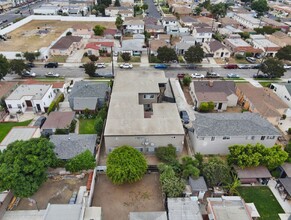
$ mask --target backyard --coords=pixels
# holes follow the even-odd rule
[[[2,141],[12,128],[16,126],[25,126],[29,125],[32,120],[26,120],[28,121],[18,122],[13,122],[1,123],[0,126],[0,142],[2,142]]]
[[[79,134],[95,134],[97,133],[95,129],[95,119],[79,119]]]
[[[280,205],[272,193],[270,189],[266,186],[254,186],[250,187],[242,187],[238,188],[239,193],[242,198],[248,203],[254,203],[261,217],[260,219],[263,220],[273,220],[280,219],[278,215],[280,213],[284,213],[284,212]]]

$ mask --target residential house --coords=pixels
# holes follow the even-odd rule
[[[46,112],[49,106],[54,99],[56,94],[53,90],[52,85],[46,85],[40,84],[42,85],[21,85],[16,88],[5,100],[8,110],[10,114],[14,114],[18,112],[24,112],[28,111],[33,112],[42,112],[42,113]]]
[[[290,179],[291,175],[291,163],[287,162],[284,162],[280,167],[279,165],[280,174],[280,178],[286,178],[286,177],[288,178],[289,177]]]
[[[18,83],[19,82],[0,81],[0,99],[4,99],[11,94],[12,91],[17,87]],[[4,120],[6,115],[7,115],[7,113],[5,109],[4,109],[0,111],[0,120]]]
[[[129,11],[133,12],[133,8],[131,7],[122,6],[118,7],[112,6],[108,6],[110,7],[105,8],[105,15],[111,17],[117,17],[120,11]]]
[[[140,71],[136,72],[127,72],[126,77],[117,73],[114,82],[114,86],[111,98],[104,135],[105,149],[107,154],[119,146],[126,144],[134,147],[140,151],[146,153],[154,153],[155,148],[171,144],[176,147],[178,153],[182,152],[184,141],[184,131],[178,111],[177,107],[175,103],[170,103],[162,102],[165,92],[168,80],[165,76],[164,72],[160,71],[142,72]]]
[[[231,220],[236,219],[247,220],[251,220],[259,218],[260,216],[254,204],[255,203],[245,203],[245,202],[241,197],[237,196],[224,196],[220,197],[208,197],[207,200],[207,208],[209,219],[214,220]]]
[[[57,157],[58,158],[64,160],[68,160],[82,153],[87,150],[88,150],[93,154],[91,155],[95,155],[96,147],[97,135],[95,134],[81,134],[69,133],[71,134],[63,135],[51,135],[50,138],[50,142],[52,142],[55,146],[54,151]]]
[[[193,130],[188,133],[194,147],[195,152],[198,152],[204,155],[227,155],[229,151],[228,147],[237,144],[255,144],[260,143],[268,147],[274,146],[277,139],[282,134],[266,120],[256,113],[245,112],[243,113],[210,113],[204,114],[200,113],[195,115],[196,119],[193,123]]]
[[[137,34],[143,34],[144,32],[144,21],[142,20],[128,20],[124,21],[123,25],[123,29],[124,33]]]
[[[215,58],[229,58],[231,53],[231,51],[224,45],[220,42],[216,40],[204,44],[204,48],[206,49],[207,53],[206,53],[207,55],[205,56],[209,56]]]
[[[179,26],[177,18],[173,16],[167,16],[162,18],[162,24],[164,28],[164,30],[168,33],[166,34],[174,33],[178,33],[179,31]]]
[[[132,18],[134,16],[134,12],[131,10],[119,10],[118,12],[118,16],[119,14],[123,19],[126,18]]]
[[[150,16],[147,16],[143,18],[145,25],[156,25],[160,23],[158,19]]]
[[[193,9],[190,7],[186,5],[174,4],[172,4],[172,12],[175,14],[181,15],[181,16],[185,15],[189,15],[193,14]]]
[[[94,33],[91,26],[86,24],[76,24],[72,26],[72,34],[73,36],[77,36],[81,37],[85,39],[87,39],[91,38],[92,35],[94,35]]]
[[[276,4],[278,5],[272,5],[272,7],[273,11],[270,13],[275,13],[275,15],[277,15],[279,17],[286,17],[290,15],[291,14],[291,10],[289,6],[287,5],[282,5]]]
[[[256,184],[261,183],[266,186],[270,178],[272,178],[272,176],[268,169],[264,166],[249,167],[241,168],[237,166],[234,166],[234,169],[237,175],[237,176],[242,184]]]
[[[222,27],[231,26],[236,29],[238,29],[240,25],[238,22],[233,19],[229,17],[222,17],[224,18],[220,18],[220,22]]]
[[[271,35],[267,35],[266,38],[272,42],[280,47],[284,47],[288,45],[291,45],[291,37],[284,33],[280,31],[277,31]]]
[[[240,23],[243,27],[247,28],[252,29],[265,26],[264,25],[264,21],[263,23],[261,20],[254,18],[252,14],[240,13],[234,13],[233,15],[233,19]]]
[[[61,37],[50,49],[50,54],[54,56],[55,55],[69,56],[70,55],[75,51],[78,49],[80,49],[82,45],[82,37],[78,36],[63,36],[65,37]]]
[[[69,133],[69,128],[75,116],[75,112],[59,112],[55,111],[57,112],[52,112],[48,115],[46,120],[43,125],[41,129],[43,135],[47,136],[51,135],[55,133],[57,129],[60,129]]]
[[[124,40],[122,41],[122,45],[121,52],[124,53],[129,53],[133,56],[142,56],[140,55],[144,52],[145,54],[147,50],[144,40],[145,42],[144,38],[142,39],[132,39]]]
[[[193,47],[196,43],[195,38],[193,36],[189,35],[190,36],[183,36],[181,37],[181,41],[179,42],[188,43],[186,44],[191,44]]]
[[[275,57],[276,54],[280,48],[281,47],[277,45],[267,39],[262,35],[251,35],[250,38],[251,38],[251,42],[253,45],[255,49],[259,49],[263,51],[266,56],[270,56]]]
[[[118,38],[122,36],[121,31],[117,29],[109,28],[107,29],[105,29],[103,34],[105,38]]]
[[[203,43],[210,42],[212,38],[212,28],[208,27],[203,28],[199,27],[194,27],[192,34],[195,39],[196,43]]]
[[[153,24],[146,24],[145,27],[145,29],[147,32],[148,33],[155,36],[159,34],[161,34],[165,33],[163,25]]]
[[[176,42],[175,49],[176,53],[179,55],[184,55],[187,50],[192,46],[193,46],[192,44],[181,42],[177,43]]]
[[[107,83],[105,82],[106,83],[99,82],[99,83],[87,81],[79,81],[74,83],[73,87],[69,95],[68,99],[71,109],[78,112],[82,112],[86,109],[90,110],[90,111],[94,112],[102,107],[106,102],[109,98],[109,95],[110,89]]]
[[[270,85],[270,89],[272,89],[275,94],[284,102],[288,105],[289,108],[291,108],[291,84],[287,83],[273,83]]]
[[[114,42],[112,41],[98,41],[96,42],[90,42],[86,44],[85,49],[85,50],[88,54],[89,55],[94,55],[99,56],[99,51],[102,51],[106,53],[111,53],[112,49],[114,46]]]
[[[13,142],[22,140],[24,141],[28,140],[32,138],[39,138],[41,135],[40,130],[38,127],[22,126],[18,126],[12,128],[2,141],[0,145],[0,151],[2,151],[7,148],[8,145]]]
[[[202,216],[198,202],[199,201],[188,197],[184,197],[186,198],[167,198],[168,215],[168,219],[171,220],[183,219],[184,220],[203,220]]]
[[[53,90],[56,94],[60,92],[63,93],[67,92],[65,90],[66,84],[63,82],[48,82],[40,81],[33,79],[29,79],[27,80],[22,82],[22,84],[29,85],[52,85]]]
[[[227,38],[223,41],[226,46],[231,52],[231,54],[239,54],[246,55],[244,54],[248,52],[253,53],[261,53],[262,51],[263,50],[253,48],[253,47],[242,39],[241,39],[239,35],[239,37],[235,37]]]
[[[266,88],[259,88],[255,87],[248,83],[237,84],[237,94],[239,98],[239,104],[243,106],[243,108],[252,112],[258,113],[274,125],[278,125],[278,122],[282,116],[286,111],[288,109],[288,105],[285,103],[275,94],[270,89]]]
[[[169,42],[168,44],[165,40],[154,39],[149,41],[150,54],[154,54],[153,55],[157,56],[158,52],[157,54],[157,50],[160,48],[158,47],[169,46]]]
[[[59,6],[49,5],[40,5],[42,6],[33,9],[33,14],[36,15],[57,15],[58,12],[60,8]]]
[[[262,22],[266,23],[265,24],[265,26],[270,26],[274,28],[280,29],[285,32],[288,31],[289,27],[289,26],[281,22],[279,22],[273,19],[265,17],[262,17]]]
[[[190,90],[191,90],[190,94],[193,100],[194,104],[194,106],[198,109],[202,102],[214,102],[215,106],[214,110],[223,111],[227,109],[227,107],[234,107],[236,106],[238,101],[238,97],[236,94],[236,87],[234,82],[232,81],[215,81],[209,80],[211,81],[193,81],[190,85]]]
[[[220,34],[225,36],[228,37],[233,34],[238,34],[244,32],[239,29],[233,27],[229,25],[226,25],[226,26],[222,28],[218,28],[218,31]]]

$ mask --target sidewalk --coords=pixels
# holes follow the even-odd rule
[[[263,88],[263,86],[257,81],[252,78],[245,78],[246,82],[247,81],[254,86],[258,88]]]

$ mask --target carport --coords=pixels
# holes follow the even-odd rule
[[[278,189],[279,192],[282,198],[283,196],[285,202],[286,199],[289,200],[291,199],[291,177],[286,177],[288,178],[280,178],[277,180],[277,184],[276,184],[275,188]]]

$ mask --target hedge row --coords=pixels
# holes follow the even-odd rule
[[[63,93],[61,94],[56,98],[58,99],[53,100],[48,109],[47,113],[50,114],[50,112],[54,111],[57,107],[58,107],[59,103],[64,101],[64,95]]]

